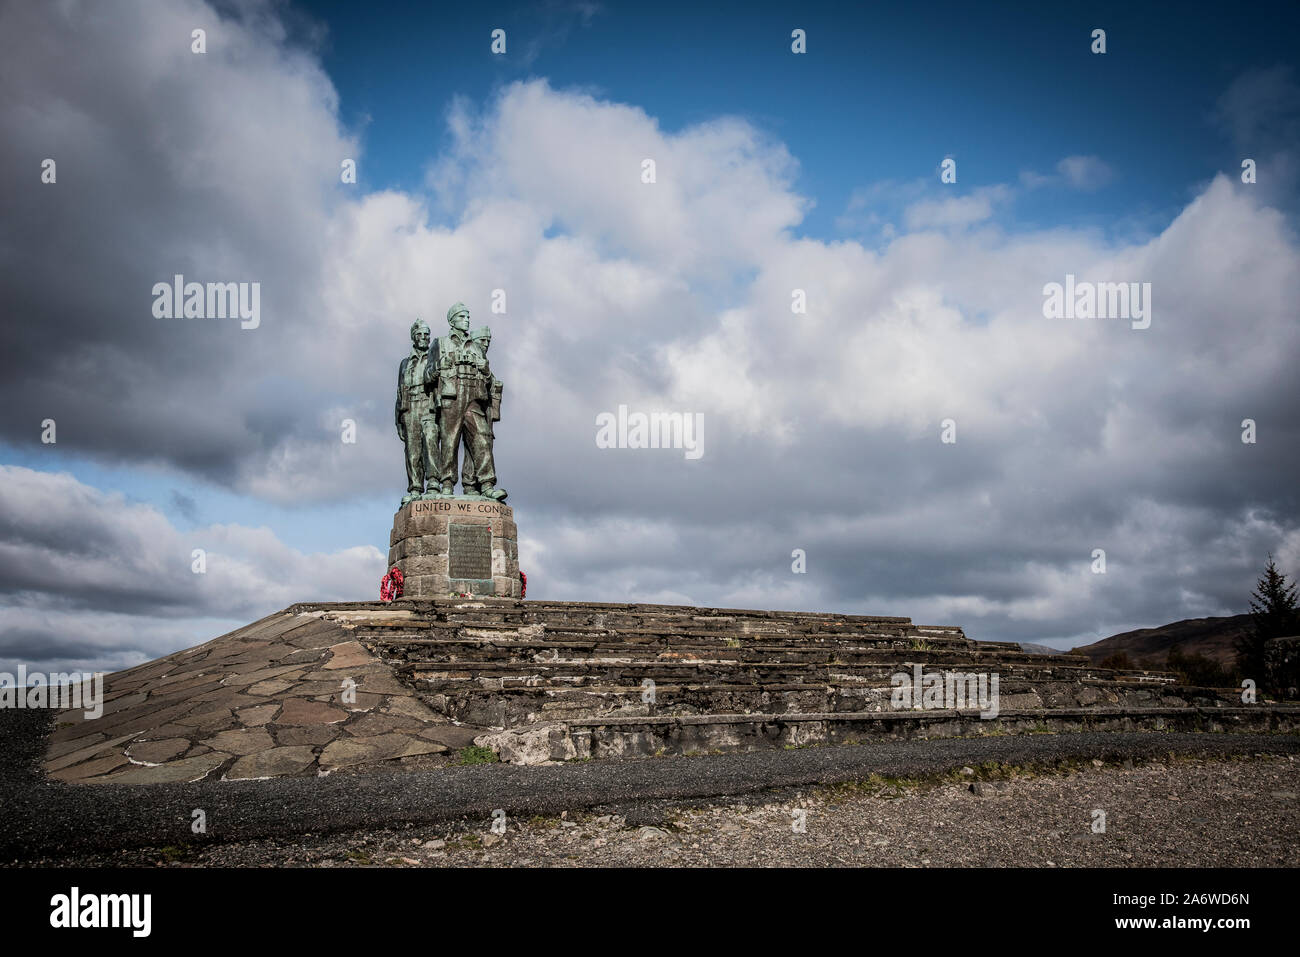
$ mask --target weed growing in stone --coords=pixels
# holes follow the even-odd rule
[[[493,763],[497,763],[497,755],[491,748],[474,745],[470,745],[459,750],[457,763],[461,765],[471,765]]]

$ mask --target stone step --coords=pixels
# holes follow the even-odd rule
[[[613,639],[627,643],[695,642],[704,645],[735,641],[745,645],[837,645],[856,642],[924,645],[934,647],[964,647],[978,650],[983,643],[974,642],[960,635],[919,635],[912,631],[888,631],[860,629],[802,634],[741,632],[734,629],[707,630],[689,627],[676,628],[660,625],[637,627],[617,627],[582,625],[554,626],[549,624],[515,625],[500,623],[433,622],[429,623],[393,622],[378,628],[359,628],[357,632],[368,640],[390,642],[459,637],[486,640],[519,638],[552,641]],[[1022,653],[1016,647],[1012,653]]]
[[[1087,662],[1082,656],[1034,655],[1016,650],[1000,651],[988,649],[987,644],[961,639],[926,640],[922,644],[907,638],[864,633],[775,640],[764,638],[704,635],[690,632],[672,633],[659,630],[632,630],[618,631],[606,629],[565,630],[500,629],[439,625],[418,629],[407,626],[380,631],[366,628],[355,629],[358,639],[384,647],[433,647],[442,642],[508,647],[514,645],[543,648],[564,645],[613,648],[626,647],[663,647],[673,649],[743,649],[764,653],[795,652],[822,653],[840,648],[889,651],[893,653],[912,651],[960,651],[988,657],[1058,661]]]
[[[782,649],[778,650],[686,647],[670,648],[562,643],[556,645],[451,643],[413,646],[365,645],[374,654],[396,664],[497,663],[525,668],[537,663],[561,664],[570,663],[594,666],[635,662],[657,664],[682,662],[686,663],[757,664],[854,667],[905,670],[914,665],[954,671],[966,667],[982,670],[1001,669],[1050,673],[1057,670],[1072,673],[1110,673],[1079,660],[1001,659],[994,657],[974,657],[961,649],[948,652],[890,652],[873,649],[802,650]]]
[[[874,622],[911,624],[911,618],[897,616],[852,615],[835,613],[714,608],[636,603],[573,602],[532,600],[510,604],[509,600],[486,599],[482,601],[466,602],[441,601],[411,603],[416,610],[448,615],[501,614],[529,615],[609,616],[627,615],[641,617],[652,615],[666,617],[670,616],[698,620],[769,621],[813,621],[831,624],[835,623]],[[356,608],[358,604],[348,603],[345,607]],[[327,607],[329,603],[323,603],[315,607]],[[388,607],[376,602],[375,607]],[[944,628],[957,626],[926,626]]]
[[[761,723],[790,724],[829,721],[864,721],[885,724],[918,720],[934,722],[962,718],[976,718],[992,728],[993,722],[1005,718],[1113,719],[1118,717],[1175,718],[1194,715],[1222,719],[1239,718],[1262,715],[1270,719],[1300,720],[1300,705],[1257,705],[1238,707],[1181,707],[1037,709],[1014,709],[1001,712],[998,719],[984,720],[977,709],[945,709],[885,712],[856,712],[733,714],[642,716],[613,715],[595,718],[570,719],[567,723],[572,727],[639,727],[647,725],[680,726],[713,724],[730,725]]]
[[[462,674],[409,675],[406,679],[428,705],[451,719],[469,724],[512,727],[534,723],[559,708],[573,716],[597,717],[614,711],[648,712],[640,681],[597,676],[567,677],[503,674],[498,676]],[[801,711],[892,710],[893,687],[886,682],[858,680],[850,676],[808,676],[801,680],[789,680],[789,676],[761,679],[736,675],[727,680],[704,675],[655,680],[655,712],[740,713],[770,710],[781,712]],[[1036,680],[1000,680],[999,707],[1064,707],[1190,705],[1201,703],[1229,703],[1238,700],[1236,689],[1190,689],[1141,685],[1116,681]]]
[[[374,653],[398,660],[415,661],[467,660],[504,661],[558,660],[567,658],[661,660],[668,658],[688,660],[759,661],[826,663],[840,662],[884,665],[941,664],[1007,665],[1042,670],[1057,668],[1076,670],[1109,671],[1093,665],[1084,658],[1031,655],[994,655],[974,654],[963,648],[929,651],[848,646],[839,648],[779,647],[749,647],[686,645],[650,646],[600,642],[479,641],[472,639],[434,639],[391,643],[365,641]],[[1136,670],[1130,673],[1160,675],[1168,673]]]
[[[881,736],[912,738],[944,737],[998,733],[1161,730],[1294,732],[1300,725],[1300,706],[1256,705],[1246,707],[1006,709],[994,720],[984,720],[978,711],[832,712],[650,716],[611,716],[569,719],[481,735],[475,742],[493,748],[505,760],[520,764],[607,758],[645,758],[669,754],[713,753],[856,743]]]
[[[746,651],[757,654],[827,654],[842,649],[897,654],[925,650],[982,654],[967,642],[927,643],[927,648],[917,648],[904,641],[866,636],[830,641],[776,642],[730,639],[715,641],[702,640],[697,636],[660,635],[627,637],[616,633],[587,636],[554,633],[543,636],[513,633],[494,635],[486,635],[467,630],[442,634],[434,632],[377,636],[363,633],[357,638],[377,648],[400,649],[437,648],[439,644],[458,643],[466,647],[478,645],[488,648],[531,647],[538,649],[558,647],[584,647],[592,649],[652,649],[678,651]],[[1020,653],[1004,653],[993,657],[1036,658],[1052,661],[1063,659],[1055,656],[1037,656]],[[1065,658],[1076,663],[1087,659]]]
[[[482,692],[498,695],[530,696],[543,699],[578,691],[640,700],[646,686],[615,682],[605,678],[543,679],[522,677],[514,678],[417,678],[414,685],[421,694],[470,695]],[[808,692],[831,696],[874,692],[887,699],[894,689],[890,686],[836,677],[828,680],[808,681],[697,681],[667,680],[655,683],[655,694],[661,702],[670,703],[679,695],[695,693],[763,693]],[[1072,682],[1025,682],[1000,682],[999,693],[1004,696],[1024,694],[1109,692],[1114,694],[1145,693],[1142,688],[1117,682],[1076,683]],[[1232,689],[1195,689],[1197,696],[1217,695],[1227,700],[1233,699]],[[1153,689],[1146,696],[1168,698],[1177,696]]]
[[[1174,680],[1171,674],[1145,671],[1119,672],[1097,668],[1080,659],[1025,655],[1020,661],[914,652],[907,657],[865,654],[805,655],[750,654],[748,650],[737,650],[725,657],[712,649],[697,655],[670,653],[649,657],[635,653],[635,649],[615,648],[593,655],[589,646],[542,646],[527,642],[504,647],[476,643],[444,642],[419,648],[422,653],[394,657],[381,651],[375,652],[394,663],[401,673],[424,671],[460,671],[470,673],[565,673],[584,674],[636,670],[641,672],[764,670],[768,673],[831,670],[890,678],[895,673],[910,671],[915,664],[933,670],[998,674],[1007,677],[1035,677],[1040,679],[1104,677],[1122,681],[1164,683]]]
[[[666,681],[679,678],[695,681],[739,681],[762,684],[783,680],[800,683],[824,683],[831,680],[878,687],[893,687],[893,676],[901,672],[893,669],[855,669],[843,666],[787,666],[765,663],[747,663],[729,667],[709,663],[691,664],[632,662],[597,668],[558,665],[548,662],[536,662],[529,666],[488,662],[472,663],[445,662],[409,664],[394,667],[394,673],[403,679],[427,683],[443,681],[524,682],[537,685],[550,681],[571,683],[623,678],[630,684],[639,684],[646,679]],[[1021,671],[1015,669],[975,668],[958,674],[997,676],[1002,686],[1010,684],[1066,683],[1084,685],[1164,688],[1177,686],[1173,681],[1159,682],[1134,681],[1123,676]],[[926,675],[941,673],[931,669]]]
[[[292,613],[339,612],[362,615],[371,610],[382,612],[404,611],[414,618],[452,622],[464,621],[533,623],[547,620],[618,626],[644,621],[692,622],[713,626],[765,630],[778,630],[796,626],[819,629],[828,629],[847,626],[916,627],[907,617],[851,615],[789,611],[765,611],[624,603],[553,602],[485,598],[469,600],[401,600],[391,605],[380,602],[334,603],[324,602],[298,603],[287,610]],[[956,626],[919,626],[927,635],[961,635],[961,629]]]

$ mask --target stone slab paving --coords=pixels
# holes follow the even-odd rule
[[[392,674],[392,669],[355,639],[349,617],[318,610],[280,612],[199,646],[105,677],[103,715],[88,720],[80,710],[59,713],[43,766],[50,778],[73,783],[150,784],[318,775],[459,749],[485,729],[457,725],[432,711]],[[412,617],[411,610],[370,611],[368,619]]]

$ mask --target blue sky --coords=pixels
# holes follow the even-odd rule
[[[1240,72],[1292,60],[1300,7],[1293,3],[1252,5],[1249,14],[1227,5],[1091,4],[976,4],[926,3],[923,16],[907,5],[754,3],[732,4],[491,5],[307,3],[303,8],[328,26],[322,60],[341,96],[341,116],[365,138],[360,184],[367,189],[421,189],[424,160],[445,149],[445,112],[453,95],[483,103],[504,83],[533,76],[641,106],[670,131],[723,115],[742,116],[787,144],[801,165],[795,189],[816,201],[799,233],[829,239],[842,235],[835,222],[855,189],[867,183],[931,177],[945,155],[958,159],[960,190],[1015,181],[1025,169],[1049,174],[1063,155],[1096,155],[1115,170],[1114,182],[1093,192],[1050,190],[1019,198],[1008,220],[1039,227],[1066,223],[1155,232],[1167,225],[1195,188],[1239,160],[1213,116],[1216,99]],[[507,31],[508,56],[492,55],[487,38],[497,26]],[[807,30],[808,54],[790,54],[790,31]],[[1107,54],[1091,53],[1091,31],[1107,30]]]

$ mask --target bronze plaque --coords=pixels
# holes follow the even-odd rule
[[[448,561],[449,579],[492,580],[492,535],[490,526],[451,523],[449,527],[449,556]]]

